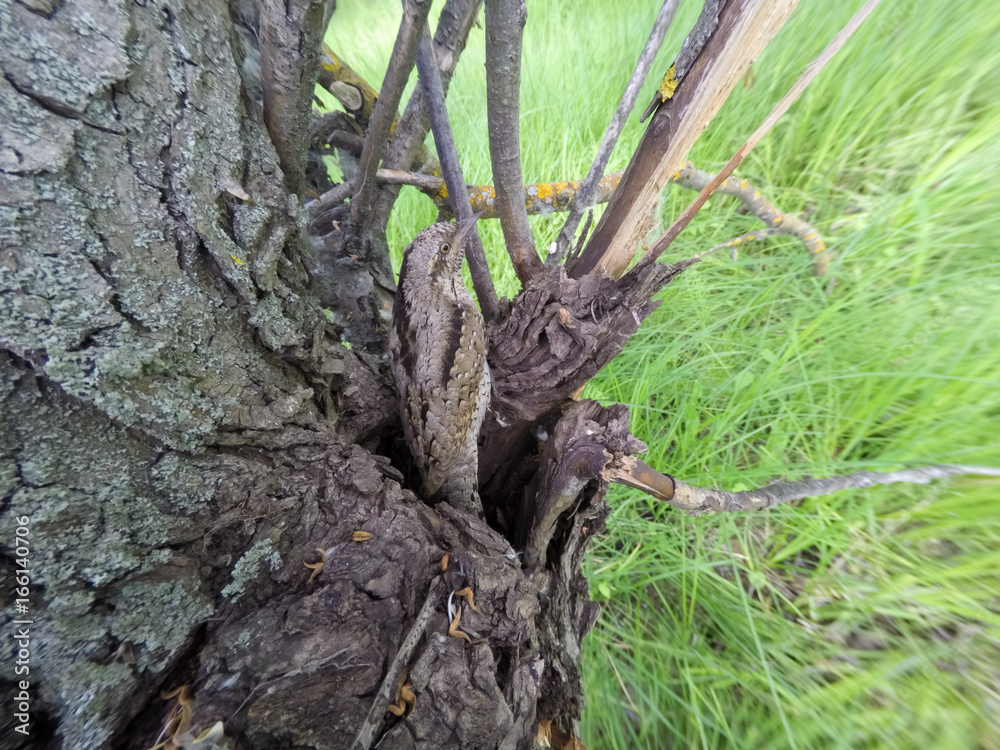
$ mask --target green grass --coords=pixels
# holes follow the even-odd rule
[[[634,433],[651,446],[647,462],[694,484],[743,489],[782,479],[943,461],[1000,465],[1000,50],[1000,16],[989,2],[886,2],[738,170],[785,211],[807,212],[837,254],[825,279],[813,277],[806,252],[796,240],[781,237],[745,250],[736,262],[720,252],[689,270],[662,294],[663,304],[613,363],[588,386],[586,396],[630,405]],[[586,645],[584,740],[593,748],[811,748],[816,747],[999,748],[1000,739],[1000,483],[968,477],[926,486],[899,486],[844,492],[753,515],[688,518],[635,492],[612,488],[609,533],[593,546],[587,573],[604,612]],[[525,38],[521,120],[525,179],[535,181],[583,177],[660,3],[564,2],[530,3]],[[755,65],[756,85],[738,87],[690,156],[700,167],[713,170],[723,164],[857,7],[805,0]],[[448,100],[467,180],[489,183],[482,29],[474,29]],[[327,39],[377,86],[395,35],[399,3],[342,0]],[[733,198],[714,198],[669,252],[677,259],[759,226],[736,212]],[[436,213],[425,197],[406,189],[390,222],[390,244],[397,253]],[[482,233],[499,286],[508,294],[517,290],[496,222],[486,222]],[[664,72],[701,4],[685,2],[679,12],[652,77]],[[623,167],[643,131],[634,114],[609,168]],[[694,195],[670,187],[663,196],[660,218],[667,223]],[[562,221],[539,217],[531,220],[541,246],[555,238]],[[654,79],[640,98],[640,110],[653,93]]]

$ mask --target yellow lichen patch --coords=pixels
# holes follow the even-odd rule
[[[341,68],[340,60],[328,50],[321,56],[320,62],[321,67],[336,74]]]
[[[755,191],[754,194],[754,200],[759,200],[761,196],[761,194],[759,191]]]
[[[673,172],[672,178],[671,176],[671,181],[676,182],[680,179],[681,175],[681,171],[678,169]]]
[[[540,183],[536,186],[537,198],[547,203],[554,193],[553,184],[547,183]]]
[[[676,70],[676,64],[673,64],[667,71],[657,90],[662,102],[672,97],[677,87],[678,82],[675,76]]]
[[[748,180],[746,179],[741,179],[740,184],[740,190],[746,190],[748,186]]]

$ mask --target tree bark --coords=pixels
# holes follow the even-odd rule
[[[640,265],[619,279],[544,269],[539,258],[521,264],[524,287],[513,300],[502,300],[488,341],[494,400],[480,437],[479,484],[486,520],[418,498],[387,371],[386,336],[394,284],[384,233],[393,191],[345,205],[338,199],[307,216],[300,194],[327,178],[306,159],[308,88],[317,75],[316,18],[329,18],[333,0],[266,4],[263,20],[254,0],[0,0],[0,479],[0,524],[5,579],[22,608],[0,612],[5,635],[27,624],[30,637],[6,638],[0,683],[4,704],[29,703],[28,735],[3,727],[21,747],[120,748],[191,745],[201,731],[215,728],[219,748],[491,748],[528,750],[543,726],[554,737],[573,737],[582,712],[581,643],[598,616],[580,568],[587,544],[604,526],[608,480],[626,474],[644,445],[630,434],[628,409],[575,400],[586,381],[612,359],[658,304],[653,296],[692,263]],[[381,153],[397,168],[409,169],[424,132],[424,105],[416,98],[388,143],[363,141],[372,177]],[[453,0],[436,37],[438,67],[448,76],[479,3]],[[409,54],[402,45],[393,93],[371,119],[389,133]],[[495,3],[487,25],[499,32],[521,21],[518,3]],[[422,32],[427,5],[412,3],[409,26]],[[24,649],[30,672],[15,671]]]
[[[395,402],[386,374],[384,313],[393,285],[384,246],[384,216],[358,248],[308,234],[299,199],[301,126],[286,141],[268,134],[263,106],[296,123],[294,96],[283,109],[262,94],[254,43],[258,16],[252,6],[215,0],[133,3],[88,0],[5,2],[0,9],[0,401],[0,527],[29,529],[27,612],[1,614],[5,634],[17,618],[30,619],[30,674],[14,674],[17,644],[7,638],[0,676],[6,706],[27,678],[31,720],[22,747],[135,748],[155,745],[176,706],[192,736],[221,722],[224,748],[341,748],[351,746],[437,575],[445,585],[405,672],[417,701],[407,716],[379,715],[373,732],[384,748],[530,748],[540,719],[572,732],[584,706],[578,666],[582,639],[597,617],[579,568],[587,541],[604,523],[604,465],[642,447],[628,433],[627,410],[568,400],[562,386],[542,404],[514,408],[517,383],[505,385],[506,409],[518,417],[510,432],[493,416],[492,439],[516,445],[504,464],[485,467],[495,479],[529,458],[539,470],[507,490],[493,481],[493,526],[442,505],[431,508],[410,491]],[[514,300],[512,321],[525,326],[544,298],[617,322],[619,299],[651,311],[652,282],[632,294],[560,278]],[[511,342],[495,356],[501,383],[552,356],[547,338],[517,347]],[[460,637],[450,637],[449,599],[471,587],[478,609],[461,603]],[[575,344],[555,336],[556,355],[605,339],[583,324]],[[20,552],[5,535],[5,584],[12,590]],[[527,536],[536,515],[543,527],[531,539],[530,564],[508,539]],[[566,382],[582,377],[584,357],[568,358]],[[601,349],[613,357],[627,332]],[[305,566],[324,561],[315,579]],[[184,685],[180,698],[161,698]]]

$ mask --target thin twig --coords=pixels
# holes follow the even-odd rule
[[[932,465],[889,472],[860,471],[847,475],[839,475],[823,479],[810,479],[770,485],[760,489],[737,492],[730,492],[692,486],[668,475],[660,474],[639,460],[633,466],[610,470],[607,474],[608,479],[642,490],[684,511],[692,513],[711,512],[735,512],[765,509],[791,501],[828,494],[847,489],[855,489],[894,483],[927,483],[932,480],[956,475],[975,474],[1000,477],[1000,468],[962,465]]]
[[[471,218],[473,214],[466,196],[466,185],[451,130],[438,68],[431,46],[430,37],[425,25],[420,42],[417,60],[419,78],[426,100],[434,138],[449,192],[452,197],[452,209],[459,222]],[[481,240],[477,230],[474,226],[466,243],[466,254],[476,294],[485,319],[489,322],[495,321],[499,313],[499,301],[493,285]]]
[[[352,750],[369,750],[374,739],[375,732],[382,722],[403,671],[435,611],[441,591],[442,578],[439,574],[432,581],[426,598],[418,613],[410,630],[400,647],[388,670],[367,716],[352,746]]]
[[[636,269],[647,266],[658,258],[691,221],[707,200],[731,174],[745,157],[771,129],[777,121],[799,97],[816,76],[843,46],[875,8],[881,0],[868,0],[819,56],[809,64],[804,72],[756,130],[738,150],[722,169],[699,194],[685,210],[658,239],[651,249],[637,264]]]
[[[764,229],[742,234],[723,243],[720,243],[706,250],[696,253],[693,257],[699,260],[719,250],[727,248],[731,249],[731,254],[733,261],[737,260],[737,248],[742,245],[752,242],[766,239],[774,235],[779,233],[777,229],[769,227]]]
[[[518,277],[523,284],[544,272],[544,266],[536,250],[524,204],[519,134],[519,100],[522,34],[527,12],[524,0],[488,0],[485,13],[487,109],[490,153],[496,191],[497,210],[508,251]]]
[[[376,187],[375,174],[384,152],[392,123],[397,114],[402,93],[415,60],[422,31],[426,26],[426,21],[431,4],[430,0],[404,0],[402,19],[380,93],[370,120],[364,145],[359,161],[359,170],[354,187],[355,193],[351,208],[351,224],[357,228],[360,224],[363,213],[368,211]]]
[[[633,108],[639,92],[655,59],[667,31],[673,19],[679,0],[665,0],[654,23],[651,33],[641,53],[615,113],[604,135],[593,163],[586,177],[557,240],[556,249],[546,260],[546,266],[550,268],[558,264],[565,256],[585,210],[593,205],[591,194],[595,185],[600,181],[621,132]]]

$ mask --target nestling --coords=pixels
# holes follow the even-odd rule
[[[437,223],[419,233],[405,250],[393,310],[390,338],[390,357],[407,443],[420,471],[425,496],[429,498],[439,492],[446,502],[463,511],[483,515],[478,490],[478,435],[489,405],[492,380],[486,357],[487,345],[484,321],[462,279],[463,246],[479,215],[462,223]]]

